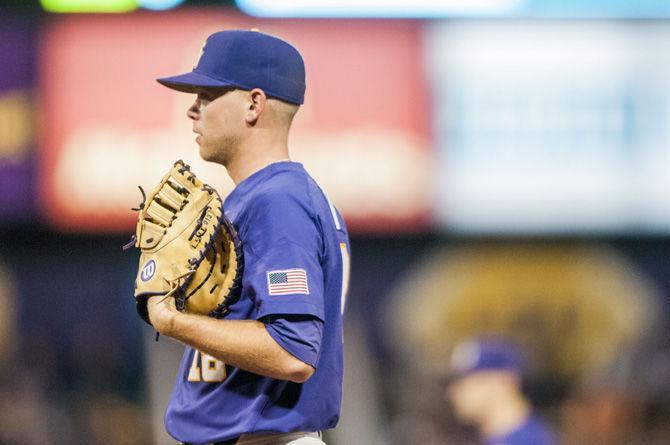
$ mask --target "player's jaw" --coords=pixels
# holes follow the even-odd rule
[[[202,159],[220,164],[226,166],[234,156],[237,151],[238,139],[232,133],[217,133],[213,132],[209,133],[206,130],[198,133],[196,140],[199,146],[199,153]]]

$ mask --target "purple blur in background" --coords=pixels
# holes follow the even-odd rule
[[[1,18],[0,24],[0,115],[5,119],[12,119],[8,125],[0,125],[0,190],[4,190],[0,195],[0,224],[4,225],[8,223],[28,220],[35,213],[34,172],[34,148],[36,139],[32,113],[32,102],[33,92],[36,86],[35,52],[35,27],[25,22]],[[9,135],[3,132],[17,132]]]

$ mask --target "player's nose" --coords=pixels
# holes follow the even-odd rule
[[[187,117],[193,120],[197,120],[199,118],[200,114],[200,103],[199,99],[196,99],[187,111]]]

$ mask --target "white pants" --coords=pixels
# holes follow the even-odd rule
[[[284,434],[280,433],[256,434],[242,435],[236,445],[326,445],[321,439],[321,432],[295,432]]]

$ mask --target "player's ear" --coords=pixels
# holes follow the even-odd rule
[[[248,92],[247,99],[247,107],[245,115],[245,120],[247,125],[254,126],[265,109],[267,102],[267,98],[263,90],[255,88]]]

